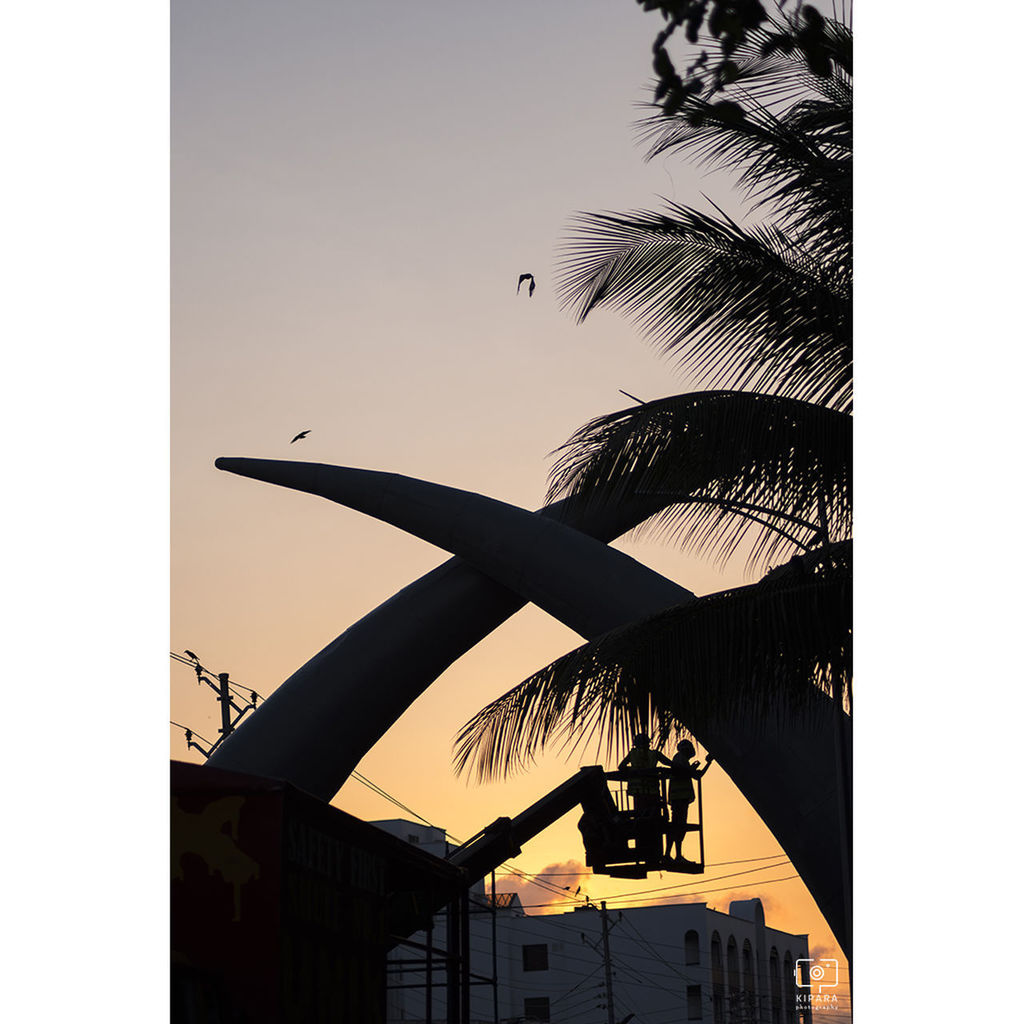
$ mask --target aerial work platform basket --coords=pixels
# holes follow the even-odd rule
[[[586,852],[586,862],[595,873],[624,878],[643,878],[651,871],[670,871],[692,874],[703,873],[705,864],[701,780],[695,778],[696,821],[672,822],[668,799],[669,773],[656,768],[648,769],[629,769],[604,773],[608,782],[607,799],[602,806],[586,807],[579,824]],[[699,860],[694,861],[682,856],[672,857],[667,856],[675,838],[684,838],[691,833],[696,833]]]
[[[683,824],[683,808],[676,806],[677,820],[673,822],[669,802],[671,773],[657,769],[622,769],[607,773],[601,766],[587,766],[513,818],[500,817],[448,855],[449,862],[466,870],[471,878],[479,878],[509,858],[517,856],[526,842],[577,805],[584,811],[578,823],[586,853],[586,863],[596,873],[625,878],[642,878],[652,871],[671,871],[692,874],[703,873],[705,867],[701,786],[699,775],[694,777],[696,821]],[[668,850],[695,831],[699,860],[667,856]]]

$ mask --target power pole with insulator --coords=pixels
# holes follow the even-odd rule
[[[606,902],[602,901],[600,907],[602,926],[602,938],[606,989],[607,1005],[607,1016],[608,1024],[616,1024],[612,986],[612,975],[609,938],[609,929],[607,915]]]
[[[232,731],[231,713],[232,705],[229,687],[229,672],[220,672],[217,677],[219,682],[218,701],[221,705],[222,725],[220,731],[222,737],[227,737]]]
[[[187,651],[188,660],[172,652],[171,657],[190,665],[195,671],[198,683],[210,686],[217,693],[217,700],[221,707],[222,722],[217,741],[206,749],[193,740],[193,731],[185,728],[186,739],[189,749],[195,748],[208,758],[235,729],[246,713],[256,708],[258,700],[263,699],[253,690],[251,694],[250,702],[241,707],[233,701],[231,689],[239,689],[238,685],[230,682],[229,673],[225,672],[217,673],[217,684],[213,682],[208,673],[195,654]],[[232,720],[232,711],[238,712]]]

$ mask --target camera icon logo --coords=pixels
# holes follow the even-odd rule
[[[837,959],[823,959],[801,958],[796,961],[794,969],[794,976],[797,987],[803,989],[811,989],[816,988],[820,992],[823,988],[835,988],[838,984],[839,964]],[[805,970],[801,971],[801,965],[806,965]]]

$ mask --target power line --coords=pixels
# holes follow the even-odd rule
[[[455,845],[462,846],[462,841],[453,836],[444,829],[436,825],[409,807],[371,780],[357,772],[353,772],[352,777],[383,798],[428,826],[442,832]],[[515,875],[554,894],[564,898],[565,890],[551,884],[538,877],[514,868],[508,867],[505,873]],[[573,902],[579,904],[586,904],[586,900],[573,896]]]
[[[769,859],[779,860],[779,863],[743,872],[737,872],[698,882],[685,883],[653,890],[646,890],[606,897],[606,902],[618,902],[637,895],[642,897],[651,892],[671,891],[747,874],[778,867],[789,861],[783,854],[775,857],[745,859],[734,863],[753,862]],[[352,772],[353,777],[381,797],[413,816],[424,824],[441,832],[456,845],[462,845],[461,841],[410,808],[371,780],[357,772]],[[540,874],[532,874],[510,867],[503,873],[515,875],[564,899],[565,890],[557,887],[545,881]],[[536,909],[578,905],[592,905],[591,901],[600,898],[587,896],[583,898],[573,895],[563,903],[524,904],[523,909]],[[719,889],[708,889],[686,894],[688,896],[698,896],[720,891],[728,891],[735,887],[731,886]],[[767,884],[799,878],[799,874],[783,878],[758,881],[758,885]]]
[[[679,971],[659,954],[642,935],[636,927],[636,926],[629,918],[623,917],[622,919],[629,930],[630,928],[636,936],[641,946],[648,950],[655,958],[659,960],[674,973],[684,981],[690,983],[693,979]]]
[[[714,889],[702,890],[694,893],[682,894],[678,896],[667,896],[661,898],[664,900],[683,899],[692,896],[700,896],[716,892],[734,891],[736,886],[729,886]],[[801,878],[797,873],[793,875],[775,879],[757,880],[755,884],[759,886]],[[529,909],[553,906],[558,904],[536,904],[529,905]],[[644,900],[633,900],[630,905],[636,907],[644,906]],[[645,904],[649,906],[671,906],[677,904],[667,903],[657,904]],[[567,906],[570,904],[561,904]]]
[[[632,892],[605,897],[608,902],[627,900],[634,896],[645,897],[652,893],[672,891],[710,883],[726,879],[781,867],[789,862],[787,858],[777,863],[739,872],[735,872],[710,878],[695,882],[681,883],[672,886],[643,890],[637,890]],[[549,906],[553,904],[539,904],[530,906]]]
[[[637,952],[629,953],[620,948],[612,955],[613,965],[635,984],[651,984],[679,999],[679,989],[672,990],[657,979],[665,979],[669,984],[682,982],[707,985],[714,975],[715,967],[702,965],[675,965],[659,953],[658,949],[686,950],[684,946],[658,942],[657,948],[639,932],[633,920],[625,918],[626,925],[637,938],[627,938]],[[517,937],[552,940],[551,929],[578,935],[577,929],[547,917],[526,919],[537,924],[533,927],[516,926]],[[649,963],[653,956],[672,973],[667,974],[655,972],[624,962],[639,960]],[[837,1004],[833,1012],[841,1012],[851,997],[846,992],[836,992]],[[593,959],[573,956],[563,951],[554,954],[560,961],[567,958],[592,964]],[[559,962],[559,971],[578,974]],[[519,958],[503,956],[502,959],[517,962]],[[603,962],[590,972],[591,976],[602,966]],[[587,980],[583,979],[572,988],[576,989]]]
[[[594,961],[590,958],[581,957],[568,953],[563,950],[559,950],[555,955],[559,960],[566,959],[576,961],[588,965],[592,964]],[[498,954],[499,959],[503,959],[513,963],[521,963],[521,958],[504,954]],[[559,966],[559,973],[565,973],[579,975],[583,971]],[[490,953],[490,947],[484,948],[470,946],[471,950],[480,953]],[[531,937],[540,937],[551,938],[548,936],[532,935]]]
[[[579,982],[560,996],[556,997],[551,1003],[552,1006],[566,998],[599,971],[603,968],[603,964],[599,963],[596,967]]]
[[[620,900],[636,895],[641,895],[658,892],[668,891],[700,885],[749,874],[765,870],[773,870],[788,863],[788,857],[778,863],[731,873],[695,882],[679,883],[673,886],[661,887],[655,889],[639,890],[607,898],[611,900]]]
[[[730,866],[735,864],[750,863],[761,861],[778,859],[787,856],[781,852],[776,854],[721,862],[707,863],[704,867],[709,867]],[[553,877],[598,877],[592,872],[588,873],[570,872],[537,872],[538,876]]]
[[[665,949],[677,950],[683,952],[687,952],[687,947],[671,943],[663,942],[659,944]],[[848,967],[840,966],[840,970],[848,970]],[[839,957],[830,958],[838,961]],[[686,965],[689,966],[698,966],[696,965]]]
[[[200,662],[187,658],[172,651],[169,655],[172,659],[193,669],[199,677],[201,672],[211,676],[220,675],[204,667]],[[248,693],[253,702],[266,700],[252,688],[234,681],[229,681],[228,686],[240,697]]]
[[[192,730],[185,726],[170,720],[170,724],[185,731],[187,734],[191,734],[196,736],[204,742],[208,744],[211,742],[194,730]]]
[[[351,777],[382,797],[428,826],[444,832],[444,830],[435,825],[392,796],[371,780],[357,772],[353,770]]]
[[[707,966],[698,964],[682,965],[685,970],[694,976],[692,979],[688,978],[669,963],[665,963],[674,973],[668,974],[647,972],[653,978],[665,978],[672,980],[678,977],[701,984],[709,984],[709,978],[713,981],[715,970],[723,970],[723,978],[726,974],[721,966]],[[650,963],[650,954],[641,952],[629,953],[619,950],[616,955],[627,960],[641,960],[645,963]],[[849,1000],[850,996],[846,991],[838,992],[836,994],[839,1001]],[[664,949],[678,948],[659,941],[658,946]],[[637,970],[640,968],[631,968]],[[659,955],[658,959],[662,959]]]
[[[511,867],[502,874],[507,875],[514,875],[526,880],[528,884],[532,884],[564,899],[567,895],[565,889],[553,885],[541,879],[537,876]],[[568,898],[571,902],[564,904],[568,906],[577,905],[587,905],[592,902],[589,895],[584,898],[574,894],[568,894]],[[540,904],[531,906],[552,906],[556,904]]]
[[[528,884],[534,884],[561,897],[565,891],[545,881],[545,877],[596,877],[592,871],[588,876],[577,872],[542,872],[533,874],[509,867],[501,873],[507,876],[513,875],[526,880]],[[428,826],[437,829],[458,845],[461,845],[460,841],[413,810],[366,777],[357,772],[353,772],[352,777],[375,793]],[[751,863],[782,858],[779,862],[746,871],[736,872],[710,879],[707,881],[717,881],[779,867],[789,860],[782,854],[722,862],[710,866],[724,866],[743,863]],[[625,919],[627,925],[636,935],[641,945],[670,970],[677,978],[689,983],[692,979],[678,970],[655,950],[636,928],[632,921]],[[654,892],[664,892],[682,889],[702,884],[698,881],[650,890],[645,890],[608,897],[602,902],[616,902],[627,900],[633,896],[645,897]],[[606,911],[602,910],[602,917],[605,928],[604,934],[607,958],[569,990],[556,998],[555,1002],[566,998],[583,984],[603,967],[610,967],[612,960],[607,948],[607,940],[608,936]],[[629,976],[640,976],[636,983],[643,984],[641,978],[676,997],[679,992],[674,992],[650,978],[637,968],[628,967],[616,961],[616,966]],[[220,739],[213,745],[214,749],[229,732],[245,712],[256,706],[257,700],[262,700],[256,692],[250,689],[252,704],[240,710],[231,700],[230,704],[240,714],[233,724],[225,716],[225,729]],[[196,660],[187,659],[170,651],[171,658],[194,669],[198,681],[206,682],[213,687],[212,680],[203,677],[204,667]],[[221,692],[225,697],[229,688],[241,696],[242,688],[239,684],[229,681],[226,673],[220,675]],[[190,736],[194,735],[209,745],[210,741],[197,732],[171,720],[172,725],[183,730],[188,738],[190,747],[194,745]],[[563,952],[559,954],[560,959],[571,959],[588,964],[594,963],[591,959],[572,956]],[[758,885],[769,884],[799,878],[798,874],[783,878],[758,881]],[[718,889],[712,889],[686,894],[688,896],[697,896],[720,891],[726,891],[735,887],[731,886]],[[560,904],[545,903],[545,904],[524,905],[524,909],[549,908]],[[561,905],[567,906],[585,902],[576,896],[572,896],[569,901]],[[501,955],[502,959],[517,963],[517,958]],[[567,968],[562,968],[563,973],[580,974]],[[546,927],[560,927],[551,921]],[[710,969],[698,967],[698,971],[706,971]],[[588,896],[585,903],[591,903]],[[607,994],[610,1002],[610,990]],[[667,900],[673,897],[662,897]],[[659,904],[648,904],[656,906]]]
[[[442,832],[457,845],[463,844],[448,832],[414,811],[371,780],[353,771],[353,777],[378,795],[410,814],[423,823]],[[565,891],[545,881],[539,876],[508,867],[507,871],[559,896],[563,896]],[[580,905],[592,905],[591,900],[598,898],[588,896],[585,900],[573,895],[567,902],[523,905],[523,910]],[[605,898],[607,902],[618,902],[636,894],[642,896],[649,892],[670,891],[704,883],[694,882],[652,890],[647,890]],[[781,866],[787,860],[779,863],[748,871],[732,873],[706,881],[715,881]],[[730,891],[734,886],[713,889],[707,889],[685,894],[686,897],[699,896],[722,891]],[[799,878],[799,874],[776,879],[759,880],[756,885],[765,885]],[[763,859],[751,857],[750,862]],[[662,903],[668,906],[675,905],[671,903]],[[662,899],[674,899],[670,896]],[[637,905],[642,901],[633,901]]]
[[[631,954],[620,948],[612,954],[613,966],[636,984],[649,983],[678,998],[680,994],[657,980],[707,985],[716,968],[703,965],[682,965],[682,971],[658,952],[658,948],[683,950],[684,947],[658,941],[657,948],[635,927],[635,923],[626,917],[625,924],[636,937],[627,939],[638,951]],[[551,940],[550,929],[557,926],[558,930],[579,932],[566,926],[561,926],[545,918],[545,923],[534,929],[516,926],[516,936]],[[581,972],[570,967],[561,961],[571,960],[589,965],[594,963],[593,958],[578,957],[564,951],[559,951],[554,954],[558,962],[558,973],[580,976]],[[648,963],[652,956],[670,970],[670,974],[652,972],[624,962],[640,959]],[[552,1006],[575,991],[604,966],[602,959],[570,989],[553,999]],[[839,1005],[835,1011],[839,1012],[850,997],[845,993],[836,993]],[[499,959],[518,964],[519,957],[499,953]],[[529,985],[523,986],[510,981],[509,985],[521,991],[534,991]],[[471,949],[479,953],[489,952],[474,944]],[[667,1011],[651,1011],[658,1014]]]
[[[218,694],[217,699],[221,707],[221,724],[219,739],[211,744],[205,738],[206,748],[193,741],[193,736],[199,734],[184,726],[186,742],[189,750],[194,747],[208,759],[225,739],[232,733],[247,712],[256,708],[259,697],[255,690],[250,690],[250,702],[241,707],[235,703],[232,694],[233,685],[227,672],[217,673],[217,684],[206,674],[207,670],[202,665],[194,652],[188,652],[191,658],[187,659],[171,651],[170,656],[173,660],[190,665],[194,669],[198,683],[205,683]],[[232,708],[237,713],[233,721],[231,716]]]

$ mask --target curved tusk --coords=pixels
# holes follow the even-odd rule
[[[670,606],[692,600],[694,595],[639,563],[554,519],[476,494],[397,475],[318,464],[248,459],[217,459],[218,468],[324,497],[388,522],[466,558],[489,577],[533,601],[589,639]],[[845,786],[840,786],[836,762],[836,737],[819,723],[832,721],[831,702],[820,697],[820,715],[813,721],[790,714],[782,727],[741,720],[687,723],[741,790],[788,853],[844,949],[849,936],[843,884],[841,836],[846,834],[845,809],[850,806]],[[261,713],[285,716],[290,748],[305,743],[304,770],[338,778],[338,766],[350,760],[344,749],[323,750],[323,740],[335,722],[356,712],[350,692],[342,696],[324,679],[307,678],[301,688],[310,699],[296,706],[295,674],[286,685],[292,689],[289,707],[267,701]],[[212,763],[265,773],[266,753],[255,749],[257,714],[220,747]],[[294,761],[285,777],[301,786]],[[419,652],[403,646],[397,656],[417,657]],[[842,729],[849,740],[849,718],[843,715]],[[398,649],[395,637],[378,639]],[[308,744],[317,736],[319,756]]]

